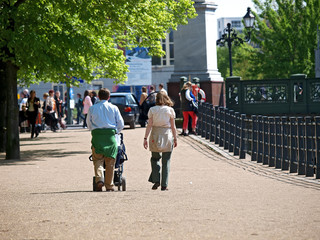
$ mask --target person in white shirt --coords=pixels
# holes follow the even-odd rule
[[[114,191],[113,182],[115,161],[118,150],[118,146],[115,138],[115,134],[120,132],[124,127],[124,122],[119,110],[118,107],[108,102],[110,95],[110,90],[103,88],[99,90],[98,96],[100,100],[90,107],[87,114],[87,125],[90,131],[91,129],[92,141],[91,139],[92,147],[92,157],[94,166],[95,178],[97,185],[96,191],[101,191],[104,184],[107,191]],[[105,164],[105,177],[104,174],[104,162]]]
[[[177,147],[177,136],[175,122],[175,112],[172,107],[173,103],[169,97],[163,92],[161,91],[156,94],[156,106],[150,108],[148,115],[149,121],[146,129],[145,134],[143,145],[146,150],[148,147],[148,143],[147,139],[151,130],[149,141],[149,149],[152,153],[151,160],[151,165],[152,171],[148,181],[154,183],[152,189],[155,190],[161,185],[161,190],[163,191],[168,190],[168,179],[170,168],[170,160],[173,147]],[[159,161],[162,157],[162,164],[161,183],[160,180],[160,171],[161,167]]]
[[[161,82],[159,85],[159,91],[161,91],[167,95],[168,95],[166,89],[165,91],[164,86]]]

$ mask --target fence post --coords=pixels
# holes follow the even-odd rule
[[[224,149],[229,149],[229,140],[230,132],[229,128],[230,124],[230,114],[228,109],[226,107],[225,112],[225,122],[224,139]]]
[[[215,121],[214,125],[215,123],[214,129],[215,127],[215,136],[214,140],[215,144],[219,144],[219,142],[220,134],[219,136],[220,130],[220,115],[219,106],[215,106]]]
[[[198,113],[198,119],[197,124],[198,126],[196,130],[198,135],[201,135],[203,128],[202,120],[203,118],[203,103],[201,103],[199,104]]]
[[[246,158],[245,157],[245,146],[246,144],[245,139],[246,127],[245,129],[246,114],[241,114],[241,126],[240,143],[240,154],[239,158],[242,159]]]
[[[202,108],[202,126],[201,137],[205,137],[205,134],[207,130],[206,127],[206,118],[207,112],[206,103],[203,103]]]
[[[276,169],[280,169],[281,167],[281,144],[282,146],[281,139],[281,132],[280,117],[276,116],[278,117],[275,117],[275,136],[276,134],[275,143],[276,147],[275,162],[275,167]]]
[[[225,141],[224,137],[225,133],[224,134],[225,130],[225,111],[224,107],[219,107],[220,111],[220,124],[219,141],[219,146],[222,147],[224,146],[224,141]]]
[[[316,155],[316,179],[320,179],[320,117],[318,116],[316,117],[315,118],[315,129],[316,143],[315,147]]]
[[[257,162],[259,163],[262,163],[263,151],[263,119],[261,115],[258,115],[258,141],[257,156],[258,154],[257,158]]]
[[[210,124],[210,142],[213,142],[215,138],[215,120],[216,116],[215,113],[214,109],[215,110],[212,104],[210,104],[210,110],[211,114],[210,121],[211,119]]]
[[[269,129],[269,150],[268,148],[269,155],[268,159],[269,167],[274,167],[275,165],[276,148],[275,141],[275,128],[274,117],[268,117]]]
[[[234,128],[235,132],[234,137],[234,156],[238,156],[239,155],[240,143],[240,126],[241,128],[240,124],[241,124],[240,118],[240,114],[239,112],[235,112],[235,117]]]
[[[288,134],[289,134],[288,127],[287,117],[281,117],[282,136],[282,157],[281,166],[281,170],[287,170],[289,169],[288,158],[288,137],[289,139]]]
[[[228,143],[229,147],[229,152],[234,152],[234,144],[235,128],[235,115],[234,110],[230,110],[229,113],[229,145]]]
[[[207,127],[205,128],[207,129],[205,137],[206,139],[210,139],[211,129],[211,124],[212,114],[211,110],[212,108],[212,104],[207,103],[207,109],[206,124]]]
[[[251,116],[252,122],[252,134],[251,151],[252,151],[251,156],[251,161],[257,161],[258,142],[258,131],[257,133],[258,127],[258,123],[256,114]]]
[[[268,127],[269,127],[268,121],[268,117],[267,116],[263,116],[263,149],[262,164],[264,165],[268,164],[269,152],[269,131]]]
[[[311,177],[314,175],[314,171],[313,169],[314,165],[312,159],[312,150],[313,152],[312,145],[312,136],[316,135],[313,133],[312,132],[312,126],[311,117],[305,117],[305,126],[306,140],[305,144],[306,152],[305,167],[305,171],[306,177]]]
[[[298,138],[298,142],[297,140],[298,146],[297,145],[298,151],[298,175],[304,175],[305,173],[305,145],[304,147],[305,138],[306,134],[305,136],[304,130],[305,128],[303,122],[303,118],[301,117],[297,117]]]
[[[294,117],[290,117],[290,165],[289,172],[292,173],[296,173],[297,171],[297,133],[296,118]]]

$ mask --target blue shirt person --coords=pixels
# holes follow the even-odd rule
[[[110,95],[110,91],[105,88],[101,88],[98,94],[100,101],[90,107],[87,116],[87,125],[89,130],[91,130],[92,140],[91,139],[92,156],[94,167],[96,186],[95,191],[102,191],[103,186],[105,186],[107,191],[114,191],[113,182],[115,160],[118,150],[118,146],[115,138],[115,134],[120,132],[124,127],[124,122],[119,110],[118,107],[108,102]],[[104,172],[104,163],[105,165],[105,175]]]

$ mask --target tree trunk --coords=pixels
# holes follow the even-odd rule
[[[0,120],[0,152],[5,152],[6,146],[6,119],[4,116],[6,116],[7,108],[7,84],[5,80],[5,62],[1,61],[0,62],[0,107],[0,117],[1,115]]]
[[[7,129],[6,136],[7,134],[6,143],[6,159],[20,159],[19,131],[18,124],[19,126],[19,118],[18,120],[19,113],[17,95],[17,75],[18,67],[8,60],[5,64],[5,71],[7,90],[7,108],[6,123]]]

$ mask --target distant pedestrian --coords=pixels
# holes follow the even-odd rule
[[[93,105],[91,99],[89,95],[89,91],[87,90],[86,89],[84,93],[83,106],[83,113],[85,116],[83,123],[83,128],[86,128],[87,126],[87,125],[86,121],[88,112],[90,107]]]
[[[140,123],[141,127],[145,127],[147,119],[148,119],[147,114],[148,108],[149,110],[146,100],[148,96],[147,92],[147,88],[146,87],[142,87],[141,91],[142,91],[140,98],[139,105],[140,110],[139,119],[139,125]]]
[[[187,132],[189,120],[189,116],[191,117],[192,121],[192,130],[189,134],[195,134],[196,136],[196,131],[197,118],[198,120],[196,113],[194,112],[193,105],[196,101],[196,99],[194,95],[193,97],[192,90],[192,83],[190,82],[186,82],[188,83],[185,83],[182,89],[180,94],[181,102],[181,108],[183,115],[183,131],[181,135],[187,136],[188,134]]]
[[[56,109],[56,103],[54,99],[54,90],[50,89],[52,90],[49,90],[49,95],[46,100],[46,108],[50,123],[51,130],[55,132],[58,129],[57,124],[58,123]]]
[[[98,102],[89,109],[87,116],[88,127],[91,131],[92,139],[91,141],[92,145],[92,156],[94,167],[95,174],[95,178],[97,185],[97,191],[101,191],[104,184],[107,191],[114,191],[113,184],[115,160],[118,152],[118,146],[115,138],[115,134],[120,132],[124,126],[124,122],[119,110],[118,107],[108,102],[110,96],[110,92],[107,88],[102,88],[99,92],[99,97],[100,101]],[[104,169],[104,162],[105,164],[105,172]]]
[[[156,190],[161,184],[161,190],[163,191],[168,190],[168,180],[170,168],[170,161],[173,148],[177,146],[177,136],[175,122],[175,117],[176,117],[174,109],[172,107],[173,103],[169,97],[163,92],[158,92],[156,98],[156,106],[150,108],[148,115],[149,119],[145,134],[143,145],[146,150],[148,147],[148,143],[147,139],[151,130],[149,141],[149,149],[151,152],[151,166],[152,170],[148,181],[154,183],[151,189]],[[160,179],[160,171],[161,167],[159,162],[162,157],[162,163],[161,182]]]
[[[77,104],[76,102],[77,114],[77,124],[81,123],[80,122],[80,118],[84,119],[81,116],[83,109],[83,101],[82,97],[80,93],[77,94],[78,100]]]
[[[97,95],[95,91],[93,89],[90,93],[92,105],[94,105],[97,101]]]
[[[29,90],[28,89],[24,89],[23,92],[25,97],[28,98],[29,98]]]
[[[60,125],[63,129],[66,129],[66,126],[63,120],[64,114],[64,104],[62,98],[61,100],[61,96],[60,91],[56,91],[55,96],[55,100],[57,112],[57,118]]]
[[[159,91],[161,91],[165,93],[167,95],[169,94],[167,92],[164,88],[164,87],[163,83],[160,83],[159,86]]]
[[[48,126],[50,126],[50,118],[49,113],[46,106],[46,101],[49,95],[48,93],[44,93],[43,96],[43,104],[42,108],[43,110],[42,114],[43,112],[42,116],[44,119],[44,123]]]
[[[27,115],[29,122],[31,126],[31,138],[37,137],[39,135],[39,131],[35,131],[36,127],[36,120],[38,117],[38,110],[41,106],[40,105],[40,99],[36,97],[36,93],[33,89],[30,93],[30,97],[28,98],[27,105]]]
[[[20,132],[24,132],[25,128],[27,125],[27,121],[26,108],[28,99],[24,94],[22,91],[20,94],[19,112],[19,126],[21,127]]]
[[[150,86],[150,92],[148,98],[148,103],[150,106],[154,106],[156,101],[156,94],[155,90],[153,86]]]

